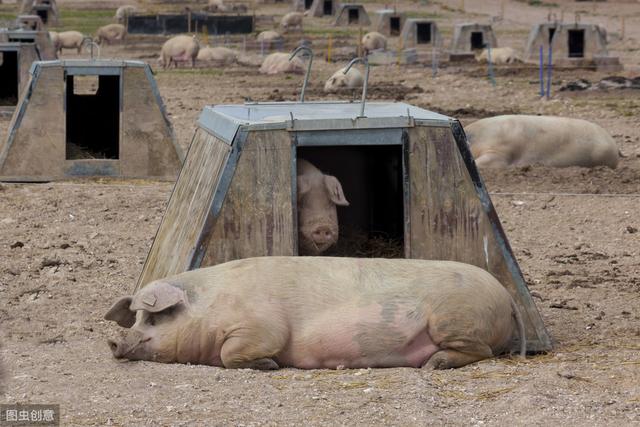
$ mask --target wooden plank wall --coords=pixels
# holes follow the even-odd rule
[[[227,144],[199,128],[195,135],[183,167],[170,199],[164,216],[138,282],[137,289],[154,280],[187,271],[206,218],[209,214],[214,194],[219,183],[220,175],[227,161],[231,147]]]
[[[528,295],[521,295],[528,290],[519,289],[508,267],[500,247],[497,242],[488,216],[482,206],[462,158],[458,150],[450,128],[418,127],[409,130],[410,221],[408,258],[458,261],[478,266],[492,273],[509,291],[519,305],[525,324],[526,334],[530,342],[529,349],[537,350],[535,341],[539,336],[537,331],[543,326],[540,316]]]
[[[232,181],[219,216],[214,225],[201,267],[208,266],[237,259],[259,256],[286,256],[295,255],[294,251],[297,232],[294,228],[294,223],[292,204],[291,161],[291,138],[287,131],[259,131],[251,132],[243,149]]]

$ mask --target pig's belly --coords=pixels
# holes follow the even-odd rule
[[[345,322],[338,325],[326,324],[305,333],[303,337],[292,337],[292,343],[276,358],[281,365],[307,369],[327,368],[334,369],[340,366],[346,368],[391,367],[421,367],[439,348],[433,341],[424,326],[405,324],[380,327],[380,324],[365,325]]]

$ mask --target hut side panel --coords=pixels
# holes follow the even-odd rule
[[[27,86],[29,79],[29,71],[32,63],[40,59],[38,55],[34,44],[26,44],[21,46],[19,57],[19,94],[22,95]]]
[[[176,177],[180,170],[181,162],[172,138],[170,125],[166,122],[152,89],[153,82],[149,81],[144,68],[123,68],[123,95],[122,136],[120,143],[120,154],[121,175],[131,177],[163,177],[172,178]]]
[[[259,256],[288,256],[295,255],[295,243],[296,235],[292,204],[291,141],[287,131],[258,131],[250,133],[246,144],[242,152],[232,181],[219,216],[216,220],[201,267],[209,266],[237,259]]]
[[[6,145],[0,152],[0,176],[26,177],[35,176],[49,177],[63,175],[65,162],[65,123],[63,107],[64,103],[64,76],[61,68],[51,68],[41,70],[36,79],[32,78],[29,84],[33,89],[21,120],[21,124],[17,122],[19,115],[15,113],[9,129],[13,129],[17,126],[15,137],[10,145]],[[21,98],[18,109],[24,104]],[[2,163],[5,155],[7,160]]]
[[[200,235],[209,212],[222,170],[227,161],[231,146],[200,129],[196,133],[190,147],[190,154],[186,160],[180,176],[177,181],[138,283],[138,288],[159,278],[180,273],[188,270]]]
[[[496,240],[494,229],[483,207],[449,128],[418,127],[410,130],[409,155],[411,197],[410,204],[411,208],[410,225],[411,229],[410,248],[410,258],[458,261],[478,266],[492,273],[511,293],[518,305],[523,317],[529,350],[546,349],[547,337],[541,337],[538,332],[545,333],[544,325],[523,281],[520,287],[509,269],[502,250]]]

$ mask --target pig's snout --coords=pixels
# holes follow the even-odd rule
[[[144,339],[140,337],[134,337],[130,340],[128,336],[123,341],[107,340],[109,346],[112,352],[113,356],[117,359],[140,360],[144,360],[144,346],[151,338],[149,337]]]
[[[123,350],[124,346],[123,343],[119,343],[113,340],[107,340],[109,346],[111,350],[114,357],[118,359],[123,358],[124,354]]]
[[[319,247],[329,246],[336,241],[336,234],[330,227],[326,226],[317,226],[312,232],[312,239],[315,244]]]

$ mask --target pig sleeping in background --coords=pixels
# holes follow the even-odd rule
[[[435,369],[455,368],[497,355],[513,346],[512,338],[519,338],[521,355],[525,353],[525,333],[520,313],[509,292],[488,272],[472,265],[448,261],[428,261],[424,260],[320,257],[261,257],[237,260],[187,272],[151,282],[133,295],[120,298],[104,317],[128,329],[121,339],[108,341],[114,356],[119,359],[212,365],[228,368],[276,369],[282,366],[309,369],[328,368],[409,367]]]
[[[336,206],[348,206],[349,202],[345,198],[341,184],[334,176],[326,175],[308,161],[300,159],[297,162],[297,199],[299,242],[299,255],[319,255],[337,242],[338,238],[338,220]]]

